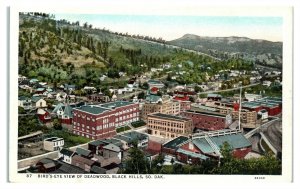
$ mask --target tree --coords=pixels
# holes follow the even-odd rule
[[[58,119],[54,119],[53,122],[53,128],[56,130],[62,130],[62,127],[60,121]]]
[[[126,165],[124,173],[127,174],[148,174],[150,170],[150,165],[148,161],[141,150],[137,148],[137,143],[135,143],[133,147],[129,149],[129,158],[125,163]]]

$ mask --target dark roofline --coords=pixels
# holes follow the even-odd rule
[[[149,113],[148,118],[151,117],[160,118],[164,118],[169,120],[184,121],[191,121],[191,119],[183,117],[170,115],[168,114],[156,113],[152,113],[154,114],[150,114]]]
[[[205,112],[190,110],[185,110],[187,111],[182,111],[185,112],[191,113],[202,114],[212,116],[222,117],[226,118],[227,115],[219,113],[211,112]]]

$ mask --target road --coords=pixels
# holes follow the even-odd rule
[[[263,132],[268,139],[269,141],[276,150],[281,152],[282,150],[282,124],[281,120],[278,120],[264,130]]]

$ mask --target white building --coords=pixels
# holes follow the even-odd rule
[[[59,158],[64,162],[70,164],[72,163],[72,157],[75,153],[75,152],[64,148],[60,150],[58,156],[59,154]]]
[[[64,145],[64,139],[62,138],[54,137],[50,137],[52,138],[48,138],[44,139],[44,149],[48,151],[53,151],[60,150]]]
[[[255,101],[262,98],[262,95],[258,94],[251,94],[245,93],[245,97],[249,102],[254,101]]]
[[[264,109],[261,110],[256,114],[261,115],[261,119],[264,120],[268,119],[268,111]]]

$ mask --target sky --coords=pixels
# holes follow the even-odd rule
[[[80,21],[81,26],[85,21],[93,25],[93,27],[109,29],[109,31],[127,33],[133,35],[133,34],[146,35],[157,38],[161,37],[167,41],[176,39],[181,37],[185,34],[194,34],[199,36],[220,37],[226,37],[233,36],[246,37],[254,39],[263,39],[271,41],[282,41],[282,25],[283,19],[280,17],[244,17],[230,16],[226,17],[222,16],[178,16],[180,15],[173,16],[141,15],[117,15],[83,14],[55,14],[55,19],[65,19],[71,22]]]

